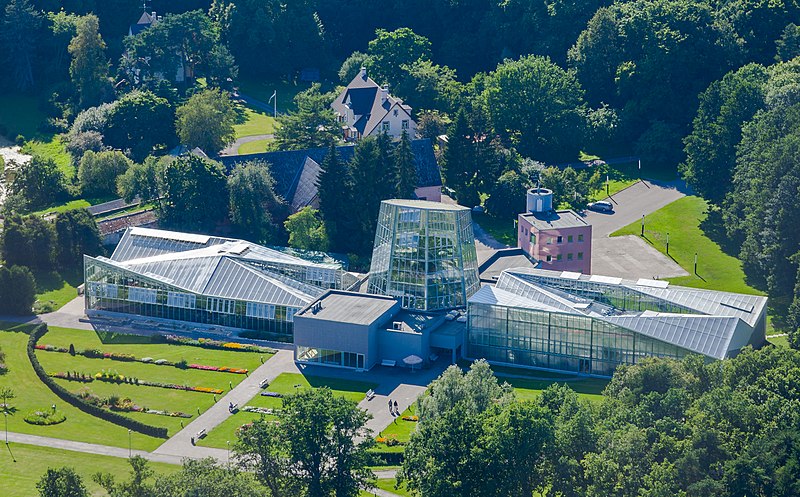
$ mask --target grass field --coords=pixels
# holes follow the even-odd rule
[[[239,80],[239,89],[241,93],[266,103],[268,102],[274,91],[277,91],[277,106],[278,112],[285,112],[296,109],[293,100],[296,94],[310,87],[310,83],[296,82],[291,82],[283,80],[267,80],[263,79],[249,80]]]
[[[91,416],[64,402],[38,379],[28,359],[26,352],[29,325],[5,325],[0,332],[0,346],[6,355],[6,361],[9,371],[0,377],[0,387],[11,387],[17,396],[9,402],[13,411],[12,415],[8,417],[8,431],[121,447],[128,447],[128,434],[127,429]],[[51,426],[35,426],[24,422],[23,417],[32,410],[51,407],[53,405],[68,418],[64,423]],[[160,445],[164,440],[134,433],[132,437],[133,448],[151,451]]]
[[[59,309],[64,305],[77,297],[77,292],[76,288],[83,282],[83,274],[80,270],[68,272],[41,272],[34,274],[37,286],[36,302],[33,309],[38,313],[51,312]]]
[[[489,214],[479,214],[473,214],[473,221],[496,240],[501,243],[514,247],[517,245],[517,236],[515,224],[513,219],[501,219]]]
[[[378,386],[371,383],[304,375],[293,373],[283,373],[276,377],[266,390],[286,395],[294,393],[297,389],[327,387],[331,389],[335,395],[339,395],[355,402],[359,402],[364,398],[365,392]],[[260,418],[260,414],[239,411],[211,431],[208,436],[198,442],[198,445],[222,448],[226,448],[229,440],[232,444],[236,438],[236,430],[241,426]],[[267,397],[258,395],[248,402],[249,406],[277,409],[283,407],[281,398]]]
[[[517,399],[521,401],[532,400],[538,397],[544,389],[559,381],[530,379],[528,378],[515,378],[498,375],[498,379],[509,383],[514,389]],[[581,378],[564,383],[577,393],[580,398],[596,402],[602,399],[602,392],[608,383],[608,380],[596,378]]]
[[[7,138],[13,141],[17,135],[22,135],[27,138],[31,138],[37,134],[39,126],[45,121],[45,115],[39,108],[39,101],[36,96],[10,93],[4,93],[0,98],[0,134],[5,134]]]
[[[276,121],[271,115],[263,111],[245,107],[242,105],[237,105],[237,111],[238,115],[237,124],[234,125],[235,137],[236,139],[244,137],[274,133]]]
[[[789,348],[789,342],[787,336],[768,336],[767,338],[769,342],[776,346],[780,347]]]
[[[71,343],[78,349],[94,348],[106,352],[130,353],[139,358],[167,359],[174,362],[185,360],[190,364],[194,363],[213,366],[225,366],[253,370],[261,365],[261,356],[267,361],[269,354],[205,349],[197,347],[168,344],[138,343],[127,343],[103,344],[94,331],[74,330],[54,327],[39,342],[68,348]],[[37,356],[47,372],[75,371],[93,375],[102,371],[114,371],[127,377],[184,385],[216,388],[227,391],[242,381],[246,375],[162,366],[137,362],[124,362],[107,359],[97,359],[54,352],[37,351]],[[65,380],[56,380],[63,386],[74,393],[85,388],[102,397],[117,396],[121,398],[129,398],[137,405],[152,409],[171,411],[179,411],[196,416],[215,404],[214,396],[210,394],[127,384],[118,384],[96,381],[89,383],[82,383]],[[179,418],[141,413],[123,413],[127,416],[150,425],[166,427],[171,436],[192,420]]]
[[[76,175],[76,166],[72,162],[72,158],[66,150],[64,144],[58,136],[54,136],[47,141],[33,140],[28,140],[22,148],[22,152],[31,155],[36,155],[45,158],[52,159],[55,163],[68,182]]]
[[[674,278],[668,280],[677,285],[749,294],[763,294],[747,284],[739,260],[723,251],[719,244],[710,239],[700,226],[708,215],[708,205],[701,197],[687,196],[672,203],[645,217],[645,241],[666,255],[666,233],[670,238],[670,257],[691,275]],[[637,221],[615,232],[610,236],[633,235],[640,235],[641,221]],[[698,264],[697,275],[694,274],[694,254],[698,253]]]
[[[111,473],[117,481],[124,481],[129,478],[130,466],[127,459],[28,445],[12,443],[10,447],[11,452],[5,447],[0,447],[0,480],[2,484],[2,495],[10,497],[38,497],[39,493],[35,485],[48,468],[56,468],[64,466],[72,467],[82,478],[90,494],[94,496],[102,496],[107,495],[103,489],[91,480],[91,475],[99,471]],[[179,470],[181,466],[150,462],[149,467],[159,474],[171,473]],[[17,462],[12,461],[11,453]]]
[[[265,152],[268,144],[274,140],[268,139],[263,139],[244,143],[238,148],[237,152],[239,155],[243,155],[261,153]]]

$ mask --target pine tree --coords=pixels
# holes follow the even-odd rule
[[[5,55],[9,65],[5,70],[10,72],[18,89],[23,91],[28,89],[34,85],[33,60],[36,53],[38,41],[36,33],[42,23],[42,16],[33,7],[28,0],[11,0],[5,7],[5,17],[0,24],[0,41],[4,42]]]
[[[394,168],[393,145],[392,140],[387,133],[383,132],[377,136],[376,141],[378,149],[378,162],[380,169],[385,172],[384,180],[375,184],[375,193],[379,199],[386,199],[396,197],[396,185],[394,180]]]
[[[446,185],[456,191],[457,198],[462,205],[476,205],[477,191],[473,183],[478,163],[473,132],[470,127],[463,107],[458,112],[448,134],[448,143],[444,156],[444,164],[443,173]]]
[[[396,178],[396,198],[407,198],[411,199],[415,198],[415,188],[417,184],[417,173],[410,141],[409,136],[404,129],[399,143],[396,147],[393,154]]]
[[[331,142],[327,153],[321,165],[322,170],[317,180],[317,184],[321,215],[326,227],[330,241],[335,249],[340,249],[345,245],[342,241],[346,239],[347,234],[345,227],[349,208],[350,190],[350,180],[347,165],[340,160],[335,144]]]
[[[355,148],[354,155],[350,163],[353,196],[349,210],[348,218],[352,219],[352,225],[353,231],[346,242],[350,250],[358,254],[368,254],[372,246],[380,203],[384,199],[380,192],[385,189],[385,169],[380,159],[381,155],[377,139],[368,137],[362,140]]]

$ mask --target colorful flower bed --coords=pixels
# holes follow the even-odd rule
[[[218,340],[205,338],[195,339],[174,335],[166,335],[165,340],[169,343],[202,347],[212,349],[217,349],[234,350],[248,352],[269,353],[271,354],[277,351],[271,348],[262,346],[232,342],[225,342]]]
[[[403,415],[402,420],[412,422],[417,422],[419,421],[419,417],[416,415],[412,415],[410,416],[404,416]]]
[[[223,390],[209,387],[195,387],[166,383],[147,381],[132,377],[127,377],[116,372],[103,370],[92,376],[75,372],[61,372],[49,373],[48,376],[71,381],[76,381],[89,383],[95,380],[111,383],[136,385],[198,392],[202,393],[221,394],[225,392]]]
[[[77,396],[86,402],[99,407],[107,408],[113,411],[124,412],[138,412],[147,414],[160,415],[172,417],[191,418],[193,415],[177,411],[170,411],[151,409],[134,404],[132,400],[128,398],[121,398],[114,396],[103,398],[96,395],[86,388],[78,392]]]
[[[181,369],[191,368],[200,370],[221,372],[237,374],[248,374],[248,369],[223,366],[215,366],[196,364],[186,364],[186,361],[172,362],[165,359],[154,360],[150,357],[146,357],[138,359],[132,354],[113,353],[103,352],[97,349],[87,349],[78,351],[73,349],[74,354],[83,356],[89,358],[102,358],[119,361],[128,362],[139,362],[159,365],[172,366]],[[53,352],[70,353],[69,349],[45,344],[37,344],[34,349]]]
[[[249,405],[242,408],[241,410],[245,412],[250,412],[269,415],[276,414],[277,410],[269,408],[252,406]]]
[[[375,441],[380,444],[383,444],[390,447],[392,446],[403,445],[398,439],[397,441],[397,435],[393,434],[387,437],[383,436],[376,437]]]

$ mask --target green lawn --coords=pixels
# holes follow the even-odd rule
[[[0,347],[6,354],[6,361],[9,371],[0,377],[0,387],[11,387],[15,392],[17,397],[9,402],[14,412],[8,419],[8,431],[122,447],[128,447],[128,434],[127,429],[91,416],[64,402],[39,380],[30,364],[26,352],[28,337],[25,325],[5,325],[0,332]],[[54,404],[67,418],[64,423],[51,426],[36,426],[24,422],[23,417],[29,412],[36,409],[47,408]],[[133,432],[132,443],[134,448],[150,451],[159,446],[164,440]],[[48,332],[44,341],[50,337]]]
[[[501,243],[514,247],[517,245],[517,238],[516,227],[513,219],[500,219],[489,214],[481,214],[475,213],[472,220],[496,240]]]
[[[127,459],[43,447],[12,443],[9,450],[5,447],[0,447],[0,481],[2,481],[2,494],[11,497],[39,497],[36,484],[47,469],[68,466],[74,468],[81,478],[92,496],[106,496],[105,491],[90,479],[93,474],[100,471],[112,474],[118,482],[128,480],[131,469]],[[171,473],[179,470],[181,466],[150,462],[149,466],[159,474]],[[12,460],[11,453],[16,461]]]
[[[767,338],[769,342],[776,346],[780,347],[789,348],[789,342],[787,336],[768,336]]]
[[[138,358],[166,359],[175,362],[182,360],[192,363],[214,366],[225,366],[253,370],[260,366],[262,357],[266,361],[270,354],[205,349],[197,347],[168,344],[142,343],[141,337],[132,337],[131,343],[120,343],[124,337],[115,337],[115,343],[102,343],[95,332],[54,327],[39,343],[67,347],[73,343],[76,349],[96,348],[104,352],[116,352],[132,354]],[[242,381],[246,375],[189,369],[183,370],[175,367],[135,362],[124,362],[107,359],[95,359],[55,352],[37,351],[37,356],[47,372],[75,371],[88,374],[95,374],[102,371],[114,371],[127,377],[133,377],[144,380],[192,386],[216,388],[227,391]],[[117,396],[121,398],[130,398],[136,404],[146,408],[170,411],[179,411],[196,416],[213,405],[216,398],[211,394],[125,384],[117,384],[95,381],[87,384],[64,380],[56,380],[73,393],[85,388],[102,397]],[[172,436],[192,419],[187,419],[141,413],[123,413],[127,416],[151,425],[166,427]]]
[[[43,112],[39,109],[39,100],[34,96],[11,93],[4,93],[0,98],[0,134],[4,134],[9,140],[14,140],[20,134],[27,138],[31,138],[37,134],[39,126],[44,122],[46,117]]]
[[[382,436],[388,438],[392,438],[396,439],[403,444],[406,444],[410,439],[412,433],[416,430],[417,422],[409,421],[404,421],[402,417],[416,415],[416,405],[412,404],[397,418],[379,433],[374,434],[375,437]],[[372,451],[386,453],[404,452],[404,445],[397,445],[389,447],[383,444],[377,444]]]
[[[376,483],[376,488],[387,491],[403,497],[411,497],[417,494],[412,494],[410,490],[409,490],[403,485],[398,488],[395,488],[396,482],[396,478],[392,478],[388,479],[378,479]],[[368,493],[365,495],[373,495]]]
[[[241,155],[253,154],[266,152],[267,145],[274,140],[268,139],[263,139],[250,142],[244,143],[238,148],[237,153]]]
[[[542,391],[557,381],[505,377],[501,375],[497,375],[499,380],[507,382],[514,387],[515,392],[517,399],[521,401],[532,400],[539,396]],[[596,378],[581,378],[564,383],[577,393],[579,397],[592,401],[599,401],[602,397],[602,392],[608,383],[608,380]]]
[[[33,215],[42,215],[60,213],[90,207],[92,204],[88,201],[84,199],[76,199],[60,204],[51,206],[31,213]]]
[[[300,386],[296,388],[311,388],[328,387],[336,394],[356,402],[360,402],[368,390],[376,388],[376,384],[333,378],[329,378],[291,373],[283,373],[276,377],[266,390],[283,394],[291,394],[296,391],[295,384]],[[260,418],[260,414],[239,411],[212,430],[205,438],[198,442],[198,445],[225,448],[227,440],[233,443],[236,438],[236,430],[241,426]],[[277,409],[281,408],[282,402],[281,398],[267,397],[259,395],[250,400],[246,405]]]
[[[275,126],[276,122],[272,115],[263,111],[245,107],[242,105],[237,105],[237,111],[238,115],[237,124],[234,125],[235,135],[236,139],[249,136],[268,134],[273,134],[275,130]]]
[[[51,312],[57,310],[70,301],[77,297],[77,288],[83,281],[83,275],[81,270],[67,272],[41,272],[34,275],[37,286],[36,302],[34,306],[35,312],[40,313]]]
[[[54,136],[47,141],[33,140],[27,141],[22,148],[23,153],[31,155],[37,155],[44,158],[50,158],[55,162],[67,181],[71,180],[76,174],[76,166],[72,162],[72,158],[66,150],[64,144],[58,136]]]
[[[259,78],[255,80],[240,80],[238,86],[241,93],[266,103],[268,102],[274,91],[277,91],[277,108],[279,112],[284,112],[295,109],[293,99],[296,94],[310,87],[310,83],[296,82],[291,82],[283,80],[267,80]]]
[[[645,217],[645,241],[666,255],[666,233],[670,238],[670,257],[691,275],[674,278],[668,280],[677,285],[749,294],[763,294],[746,283],[740,261],[734,257],[723,252],[722,248],[705,234],[701,227],[708,214],[708,206],[705,200],[696,196],[688,196],[674,202]],[[640,235],[641,222],[637,221],[615,232],[610,236],[633,235]],[[694,274],[694,254],[698,253],[698,266],[697,275]]]

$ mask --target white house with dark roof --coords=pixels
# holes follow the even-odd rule
[[[362,67],[359,73],[348,85],[334,101],[331,106],[338,116],[346,140],[358,140],[365,136],[374,136],[384,132],[397,140],[405,130],[411,138],[415,138],[417,126],[411,115],[411,108],[401,100],[390,95],[387,87],[382,87],[368,77],[366,69]]]

